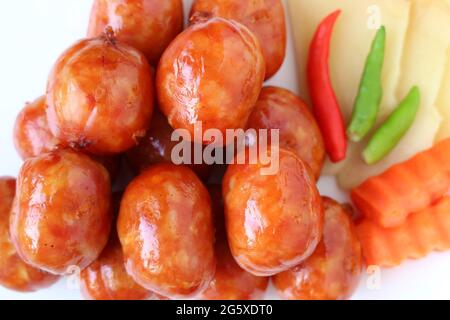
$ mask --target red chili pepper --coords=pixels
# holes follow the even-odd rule
[[[309,90],[313,106],[313,112],[317,120],[324,139],[326,150],[332,162],[338,162],[346,158],[347,140],[345,129],[345,125],[341,110],[331,83],[329,72],[329,59],[330,43],[334,25],[341,11],[337,10],[324,19],[320,24],[310,46],[307,75],[308,73]]]

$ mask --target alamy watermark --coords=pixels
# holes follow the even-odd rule
[[[381,8],[377,5],[370,5],[367,9],[368,18],[367,23],[367,28],[371,30],[377,30],[381,27],[382,23],[382,13]]]
[[[376,265],[371,265],[367,267],[366,272],[367,275],[366,284],[367,289],[372,290],[380,290],[381,288],[381,270],[380,266]]]
[[[209,165],[216,164],[257,164],[261,166],[260,171],[261,175],[275,175],[279,169],[279,129],[227,129],[224,134],[221,130],[212,128],[203,130],[202,122],[199,121],[194,124],[194,136],[189,130],[183,129],[177,129],[172,133],[171,140],[178,143],[172,150],[171,159],[174,164],[180,165],[205,164]],[[203,145],[200,143],[192,143],[192,141],[203,142],[207,141],[209,144]]]

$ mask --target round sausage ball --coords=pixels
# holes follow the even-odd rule
[[[308,164],[312,170],[316,178],[320,177],[321,170],[325,159],[325,149],[323,139],[319,128],[315,119],[306,104],[299,98],[290,91],[276,87],[264,87],[261,92],[255,108],[250,116],[248,123],[248,128],[257,129],[279,129],[280,137],[279,145],[283,148],[291,150]]]
[[[46,111],[46,100],[44,95],[32,102],[27,104],[18,115],[15,124],[13,138],[16,149],[23,160],[30,158],[55,149],[59,146],[60,142],[50,131],[47,120]]]
[[[183,25],[183,7],[182,0],[95,0],[92,9],[88,32],[88,37],[93,37],[100,36],[107,27],[112,27],[119,41],[126,43],[138,49],[143,52],[151,64],[156,65],[160,57],[165,49],[174,38],[182,31]]]
[[[214,245],[214,230],[211,213],[211,202],[208,192],[199,179],[188,167],[169,164],[159,164],[151,167],[131,182],[126,190],[122,201],[117,225],[119,237],[123,248],[127,271],[137,283],[150,290],[170,298],[194,296],[206,288],[213,276],[215,270]]]
[[[266,0],[254,1],[232,0],[195,0],[191,11],[190,18],[191,22],[195,23],[198,19],[202,20],[211,17],[221,17],[240,22],[250,29],[258,39],[261,45],[265,60],[266,71],[265,75],[265,79],[269,79],[280,69],[285,57],[287,39],[286,32],[286,25],[283,5],[281,0]]]
[[[359,281],[362,267],[362,262],[361,249],[351,217],[352,213],[332,199],[323,198],[325,213],[323,237],[313,255],[299,265],[274,277],[274,284],[281,297],[286,299],[309,300],[332,300],[349,298],[355,290]]]
[[[111,233],[109,241],[107,245],[97,260],[81,272],[80,276],[81,286],[81,292],[85,298],[93,300],[133,300],[156,299],[163,298],[139,285],[126,273],[122,249],[115,229]],[[121,192],[115,192],[112,196],[112,205],[114,216],[113,220],[116,218],[120,208],[120,203],[123,193]]]
[[[228,238],[232,254],[241,267],[253,274],[259,276],[269,276],[290,269],[304,260],[311,255],[320,240],[323,224],[323,210],[321,198],[315,184],[315,180],[307,164],[290,151],[279,149],[278,158],[279,167],[272,175],[260,169],[267,167],[259,159],[255,165],[248,161],[244,164],[230,164],[224,178],[223,185],[223,191],[225,206],[225,214]],[[276,156],[269,148],[266,153],[276,162]]]
[[[14,178],[0,177],[0,285],[13,290],[24,292],[32,292],[49,286],[58,280],[58,277],[30,266],[23,261],[18,255],[9,237],[9,223],[11,210],[15,193],[15,186],[16,182]]]
[[[211,198],[216,230],[216,237],[215,252],[217,263],[216,271],[213,279],[206,290],[198,296],[199,299],[210,300],[259,300],[263,298],[268,286],[269,278],[265,277],[258,277],[249,273],[241,268],[235,261],[230,251],[228,244],[224,222],[223,201],[220,186],[212,186],[210,189]]]
[[[97,260],[81,272],[80,277],[83,295],[88,299],[97,300],[132,300],[159,299],[160,297],[150,291],[145,289],[136,283],[128,274],[125,269],[123,255],[121,246],[116,233],[114,231],[107,246]]]
[[[174,40],[164,53],[160,61],[157,72],[157,91],[160,107],[173,129],[184,129],[189,132],[192,140],[201,143],[207,144],[213,142],[208,140],[194,137],[196,124],[201,124],[203,131],[210,129],[217,129],[225,136],[226,129],[243,129],[258,97],[264,78],[265,70],[262,52],[258,41],[246,27],[236,22],[218,18],[214,18],[207,21],[197,23],[189,27]]]
[[[154,92],[151,68],[142,53],[131,47],[117,41],[112,34],[107,32],[102,36],[97,38],[81,40],[65,52],[57,61],[50,75],[47,90],[47,99],[48,107],[47,111],[48,121],[52,133],[64,143],[76,149],[95,154],[108,155],[121,153],[135,146],[138,138],[144,136],[149,125],[152,114],[154,101]]]
[[[12,239],[19,254],[26,262],[36,267],[55,274],[65,274],[69,267],[76,266],[83,269],[96,260],[108,241],[112,217],[111,210],[111,191],[109,175],[104,167],[87,156],[76,152],[64,150],[44,154],[26,161],[20,171],[17,184],[17,204],[12,211],[10,229]]]
[[[65,146],[52,134],[48,125],[46,110],[47,109],[45,96],[43,96],[26,105],[19,114],[16,119],[13,136],[16,149],[23,160],[49,152]],[[108,171],[112,181],[118,175],[120,160],[118,156],[97,156],[93,155],[92,158],[102,164]]]
[[[171,140],[174,129],[169,124],[166,118],[159,112],[155,112],[153,116],[149,129],[144,137],[140,139],[138,145],[126,153],[127,159],[132,168],[136,172],[141,172],[148,168],[151,165],[161,163],[172,163],[172,152],[179,142]],[[193,157],[188,165],[199,177],[205,180],[209,177],[211,167],[205,164],[193,164]],[[194,150],[194,144],[191,144],[191,150]]]

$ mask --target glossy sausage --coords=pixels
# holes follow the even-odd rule
[[[212,186],[210,189],[211,198],[216,230],[216,237],[215,252],[217,263],[215,275],[213,279],[206,290],[198,296],[198,299],[211,300],[258,300],[263,298],[268,286],[269,278],[265,277],[258,277],[251,274],[246,271],[239,266],[234,259],[229,249],[224,221],[223,201],[220,186]]]
[[[30,266],[27,264],[18,256],[9,236],[9,219],[15,193],[15,179],[12,178],[0,177],[0,285],[13,290],[24,292],[29,292],[38,290],[49,286],[58,280],[58,277]]]
[[[23,160],[40,155],[47,152],[50,152],[59,148],[63,148],[67,147],[51,133],[48,123],[46,113],[47,108],[45,95],[37,99],[33,102],[26,105],[19,114],[16,119],[13,136],[16,149]],[[91,155],[92,158],[102,164],[108,171],[113,182],[118,173],[120,161],[119,157],[109,156],[96,156]]]
[[[135,172],[141,172],[153,164],[164,163],[172,163],[172,153],[173,149],[179,142],[171,140],[173,129],[169,124],[166,118],[160,112],[156,111],[153,115],[149,130],[145,136],[139,140],[138,145],[129,151],[128,151],[126,156],[129,163]],[[207,179],[212,168],[205,164],[194,164],[194,158],[192,157],[189,167],[202,179],[206,180]],[[194,143],[191,146],[194,151]]]
[[[22,110],[17,117],[14,128],[14,143],[17,151],[23,160],[56,149],[59,145],[61,141],[54,137],[49,128],[46,115],[46,99],[44,95],[32,102],[27,104]]]
[[[86,299],[97,300],[133,300],[156,299],[163,299],[158,295],[153,293],[137,284],[126,272],[122,249],[121,245],[118,238],[116,228],[111,233],[109,241],[107,245],[95,262],[81,272],[80,276],[81,284],[81,292]],[[120,202],[124,193],[118,192],[114,192],[112,198],[112,205],[114,216],[114,221],[117,216],[120,209]]]
[[[45,154],[27,160],[21,168],[17,184],[17,205],[12,212],[10,230],[12,240],[21,258],[31,265],[55,274],[65,274],[69,268],[75,266],[83,269],[96,260],[108,241],[112,217],[111,212],[111,191],[109,175],[103,166],[92,160],[88,156],[68,150],[63,150]]]
[[[201,122],[204,131],[208,129],[217,129],[225,136],[225,129],[233,129],[244,128],[260,92],[264,78],[265,68],[261,49],[258,41],[246,27],[238,23],[220,18],[214,18],[207,21],[197,23],[189,27],[175,39],[164,53],[159,63],[156,82],[159,103],[162,111],[168,119],[171,126],[176,129],[187,129],[193,141],[207,144],[212,141],[200,138],[194,140],[194,125]]]
[[[248,128],[259,129],[280,129],[280,147],[291,150],[308,164],[312,170],[316,178],[319,178],[320,174],[325,158],[325,151],[323,139],[319,128],[312,114],[305,103],[298,97],[288,90],[276,87],[264,87],[261,92],[255,108],[250,116],[248,123]]]
[[[93,37],[100,36],[108,26],[112,28],[119,41],[126,43],[138,49],[143,52],[151,64],[156,66],[161,55],[172,40],[182,31],[183,25],[183,9],[182,0],[95,0],[92,8],[88,32],[88,37]]]
[[[121,245],[118,239],[115,231],[114,231],[107,246],[97,260],[81,272],[80,276],[81,280],[82,293],[87,299],[98,300],[133,300],[156,299],[160,299],[161,297],[142,287],[135,282],[126,272]]]
[[[213,276],[215,270],[214,245],[214,230],[211,213],[211,203],[209,193],[194,173],[186,167],[169,164],[159,164],[149,168],[139,176],[127,187],[122,201],[117,225],[119,237],[123,248],[127,271],[137,283],[148,289],[170,298],[194,296],[206,288]]]
[[[102,155],[111,155],[121,153],[135,146],[138,138],[144,136],[150,122],[154,103],[153,82],[151,72],[151,68],[143,55],[135,49],[117,41],[111,33],[106,33],[101,37],[79,41],[59,57],[50,75],[47,88],[47,100],[48,106],[47,113],[49,125],[52,133],[64,143],[84,152]]]
[[[237,21],[243,24],[253,32],[261,44],[265,60],[266,71],[265,79],[269,79],[280,69],[285,57],[287,39],[286,32],[286,25],[283,5],[281,0],[266,0],[254,1],[232,0],[195,0],[191,10],[190,19],[194,24],[197,19],[201,19],[212,17],[222,17],[228,19]]]
[[[230,164],[223,180],[223,192],[225,204],[225,213],[228,238],[232,254],[241,267],[258,276],[269,276],[289,269],[301,262],[311,255],[319,241],[322,233],[323,219],[323,211],[321,198],[315,184],[315,180],[308,166],[292,152],[284,149],[279,149],[279,167],[275,174],[262,174],[263,163],[259,161],[255,164]],[[269,149],[268,153],[275,161],[276,157]]]
[[[323,198],[325,212],[324,229],[323,238],[313,255],[305,261],[292,269],[276,275],[273,279],[274,284],[281,297],[288,299],[313,300],[332,300],[349,298],[355,290],[360,278],[362,267],[361,247],[356,234],[354,225],[351,218],[352,212],[342,206],[335,201],[328,198]]]

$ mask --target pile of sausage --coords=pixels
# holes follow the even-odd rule
[[[95,0],[87,37],[76,43],[61,55],[50,74],[46,95],[26,105],[17,118],[14,134],[15,145],[24,162],[17,179],[0,178],[0,285],[20,291],[32,291],[49,286],[75,267],[80,270],[81,289],[86,298],[95,299],[262,299],[271,279],[281,297],[287,299],[345,299],[352,294],[358,282],[362,266],[360,245],[355,235],[351,210],[328,198],[321,197],[316,186],[325,156],[323,140],[315,120],[304,102],[289,91],[274,87],[263,87],[263,83],[277,72],[284,60],[286,41],[284,8],[280,0],[243,1],[239,0],[194,0],[188,27],[183,32],[183,5],[181,0]],[[280,129],[279,170],[273,175],[261,175],[262,163],[218,165],[174,165],[171,160],[173,129],[185,129],[192,133],[197,121],[202,121],[203,129]],[[122,182],[126,171],[133,175],[130,182]],[[208,143],[204,141],[191,141],[192,145]],[[124,190],[117,187],[126,184]]]

